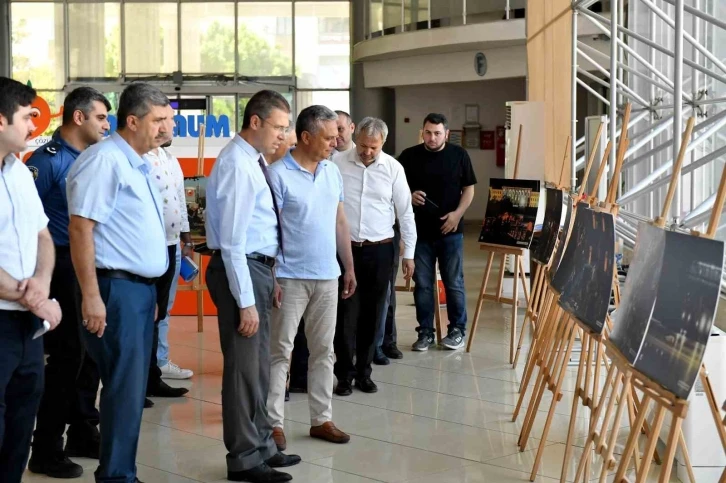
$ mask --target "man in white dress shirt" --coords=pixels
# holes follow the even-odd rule
[[[355,125],[349,113],[341,110],[336,110],[335,113],[339,116],[336,122],[338,134],[336,138],[336,145],[330,159],[334,161],[337,158],[352,150],[356,146],[352,139],[355,131]]]
[[[356,130],[356,147],[334,161],[342,174],[344,185],[344,207],[350,226],[355,271],[359,278],[359,289],[350,299],[343,301],[338,317],[335,338],[335,351],[336,355],[335,374],[338,380],[336,394],[346,396],[352,393],[351,381],[355,379],[356,388],[368,393],[376,392],[377,388],[370,377],[375,348],[374,340],[376,328],[388,296],[388,288],[392,273],[394,251],[393,244],[395,219],[399,220],[404,247],[402,272],[405,278],[410,279],[414,271],[414,255],[417,238],[410,191],[403,168],[394,158],[381,151],[389,132],[386,124],[380,119],[367,117],[360,122]],[[353,362],[354,354],[356,358],[355,366]]]
[[[0,480],[9,483],[19,483],[27,463],[36,414],[42,397],[44,376],[43,338],[33,336],[41,326],[40,320],[47,320],[52,330],[62,320],[59,303],[48,299],[55,256],[53,242],[47,226],[48,222],[30,171],[13,153],[25,150],[27,141],[34,129],[31,104],[37,95],[33,89],[11,79],[0,77],[0,240],[0,358],[0,406],[4,415],[0,419]]]

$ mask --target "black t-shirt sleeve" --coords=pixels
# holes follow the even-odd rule
[[[470,158],[467,151],[463,149],[462,164],[462,177],[461,182],[463,187],[471,186],[477,184],[477,181]]]

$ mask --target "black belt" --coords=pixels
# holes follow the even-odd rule
[[[141,283],[148,285],[154,285],[158,281],[159,277],[152,278],[148,278],[137,275],[123,270],[105,269],[97,268],[96,271],[97,275],[103,277],[107,278],[118,279]]]
[[[254,253],[246,255],[246,259],[256,261],[265,265],[271,268],[274,268],[276,264],[276,258],[257,253]],[[221,256],[221,250],[215,249],[210,251],[212,256]]]
[[[351,244],[354,247],[361,247],[365,246],[378,245],[390,243],[393,241],[393,238],[388,238],[378,241],[373,241],[365,240],[361,242],[352,241]]]

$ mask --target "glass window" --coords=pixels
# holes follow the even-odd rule
[[[346,112],[350,112],[350,98],[349,91],[297,91],[297,114],[299,114],[303,109],[312,105],[323,105],[333,110],[341,110]]]
[[[345,89],[349,87],[350,81],[350,2],[297,2],[295,7],[296,63],[297,87],[302,88],[318,88]]]
[[[229,118],[230,134],[232,135],[237,132],[235,120],[235,96],[212,96],[212,109],[211,113],[218,119],[222,116],[227,116],[228,120]]]
[[[402,23],[402,0],[385,0],[384,5],[383,17],[384,29],[396,29],[400,30]]]
[[[24,83],[28,81],[37,89],[61,89],[65,83],[66,77],[64,70],[64,25],[63,5],[59,3],[11,3],[11,10],[12,26],[11,30],[12,60],[12,74],[14,79]]]
[[[71,3],[68,7],[69,31],[69,75],[71,79],[88,78],[118,77],[121,72],[120,57],[120,4],[110,3]]]
[[[239,123],[238,130],[242,128],[243,121],[244,117],[244,112],[245,108],[251,97],[251,95],[242,97],[244,96],[239,97],[238,109]],[[292,109],[293,107],[293,94],[288,92],[282,92],[283,97],[287,100]],[[294,119],[291,123],[294,127]]]
[[[125,33],[125,47],[126,63],[125,68],[127,74],[148,74],[171,73],[178,70],[178,34],[178,24],[177,20],[178,12],[176,3],[126,3],[124,7],[126,24]]]
[[[235,70],[235,34],[234,3],[204,3],[183,3],[181,8],[182,22],[182,72],[187,73],[194,73],[233,74]]]
[[[377,32],[381,32],[383,29],[383,0],[370,0],[369,19],[369,31],[371,34]]]
[[[245,2],[238,5],[238,32],[239,74],[243,76],[255,77],[274,76],[292,76],[292,5],[288,2],[267,2],[263,3]]]
[[[415,30],[428,28],[428,0],[404,0],[404,23],[407,25],[406,30]]]

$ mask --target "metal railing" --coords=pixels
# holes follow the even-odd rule
[[[483,23],[524,17],[525,12],[526,0],[367,0],[367,7],[365,11],[366,39],[412,31],[444,27]]]

